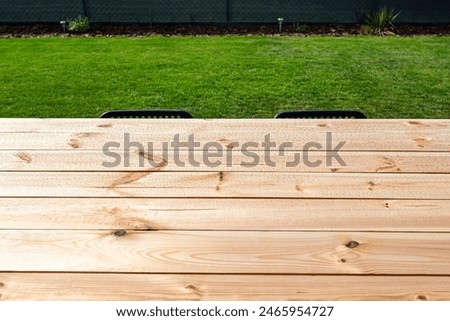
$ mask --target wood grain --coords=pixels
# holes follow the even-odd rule
[[[156,230],[217,230],[318,231],[401,231],[450,232],[450,200],[396,200],[388,199],[374,200],[322,199],[228,199],[195,198],[191,199],[133,198],[113,198],[109,199],[89,198],[0,198],[0,229],[109,229]]]
[[[111,163],[117,159],[105,154],[101,151],[78,150],[72,151],[0,151],[0,171],[141,171],[147,169],[165,171],[206,171],[217,170],[226,172],[231,171],[242,171],[305,172],[376,173],[388,172],[403,173],[450,173],[450,153],[436,152],[342,152],[338,153],[344,163],[340,164],[336,159],[331,159],[331,163],[327,164],[327,152],[310,151],[307,157],[301,152],[286,151],[282,157],[278,152],[272,152],[270,158],[273,164],[267,162],[263,151],[255,151],[253,155],[247,156],[238,151],[225,152],[218,157],[206,152],[196,151],[192,153],[192,157],[198,164],[189,161],[189,152],[183,151],[176,155],[172,152],[155,151],[151,153],[145,152],[141,153],[136,149],[126,154],[122,151],[117,153],[120,158],[120,163],[115,166],[101,166],[104,162]]]
[[[298,131],[314,131],[331,129],[335,131],[345,132],[388,131],[398,132],[432,130],[436,132],[448,132],[450,128],[450,120],[446,119],[366,119],[362,120],[346,119],[138,119],[101,119],[49,118],[45,119],[29,118],[2,118],[0,122],[0,133],[52,133],[56,132],[69,133],[76,129],[85,132],[107,132],[114,130],[123,132],[131,129],[135,132],[147,133],[151,131],[165,133],[173,133],[174,128],[183,132],[201,132],[206,130],[210,132],[233,132],[249,127],[256,132],[264,132],[268,130]]]
[[[418,300],[450,300],[450,278],[433,276],[429,277],[419,276],[349,276],[345,275],[335,276],[305,275],[300,276],[266,275],[228,275],[132,274],[21,273],[0,273],[0,300],[106,300],[110,301],[189,300],[213,300],[217,301],[230,300],[252,300],[267,301],[282,300],[286,301],[325,300],[329,301],[346,300]]]
[[[209,120],[29,119],[0,119],[0,300],[450,300],[450,120]],[[131,149],[129,166],[102,167],[102,162],[110,160],[101,152],[106,142],[118,142],[121,146],[109,149],[123,158],[124,133],[129,133],[131,140],[142,144],[153,143],[154,152]],[[345,143],[339,152],[348,166],[322,163],[316,167],[306,166],[303,158],[296,167],[285,166],[298,152],[306,150],[309,142],[318,142],[309,153],[311,161],[327,159],[325,151],[333,148],[341,141]],[[184,142],[192,133],[201,145],[190,148],[199,166],[175,164],[174,147],[163,143],[172,141],[177,133]],[[203,159],[208,141],[222,147],[225,156],[213,157],[209,161],[222,160],[222,165],[210,168]],[[255,167],[242,167],[242,162],[253,160],[240,152],[244,142],[259,143],[249,148],[260,160]],[[270,154],[275,166],[268,166],[262,160],[268,147],[261,144],[267,133],[277,145]],[[185,146],[178,155],[185,164],[190,155]],[[293,142],[282,156],[279,152],[279,143]],[[332,144],[326,144],[327,133],[332,134]],[[231,155],[232,159],[226,167],[223,160]],[[160,162],[155,167],[144,161]]]
[[[190,134],[194,134],[195,142],[199,143],[197,150],[209,149],[207,144],[212,143],[221,146],[223,150],[240,148],[247,143],[258,143],[254,146],[248,145],[247,150],[268,150],[262,144],[266,135],[270,134],[271,140],[275,144],[272,149],[277,150],[282,143],[292,143],[286,146],[285,150],[331,150],[341,144],[340,150],[347,151],[440,151],[445,152],[450,150],[449,134],[432,131],[390,132],[391,131],[371,132],[369,129],[365,132],[358,133],[353,131],[347,132],[318,131],[284,132],[281,127],[279,131],[268,131],[259,133],[251,130],[232,132],[219,132],[215,133],[209,131],[180,133],[179,142],[187,142]],[[75,132],[69,133],[34,133],[22,132],[4,133],[0,135],[0,145],[2,150],[102,150],[112,143],[117,145],[108,146],[111,149],[125,146],[124,132],[114,131],[105,133],[85,132]],[[146,133],[136,133],[129,129],[131,142],[139,142],[147,151],[149,143],[153,144],[153,149],[164,149],[164,144],[171,146],[177,131],[173,131],[167,134],[156,131],[150,131]],[[332,133],[331,143],[327,145],[327,132]],[[310,146],[311,142],[315,144]]]
[[[334,173],[228,172],[168,172],[146,171],[144,172],[84,172],[80,173],[66,172],[0,172],[0,197],[177,197],[212,197],[227,198],[234,197],[257,198],[380,198],[403,199],[450,199],[450,174],[401,174],[379,173],[372,174]]]
[[[0,234],[2,259],[0,263],[0,270],[8,272],[121,272],[154,273],[212,273],[287,274],[357,274],[448,275],[450,268],[450,233],[373,233],[351,232],[242,232],[220,231],[101,231],[52,231],[2,230]]]
[[[235,120],[126,120],[110,119],[106,120],[96,119],[0,119],[0,149],[45,150],[61,150],[88,149],[101,150],[106,142],[124,142],[124,133],[130,133],[131,140],[142,143],[153,142],[156,149],[162,142],[171,142],[175,134],[179,134],[181,140],[187,139],[190,134],[195,134],[196,141],[200,142],[202,147],[208,142],[217,142],[225,148],[236,147],[235,141],[241,145],[245,142],[263,142],[265,134],[271,134],[271,139],[279,144],[292,141],[293,146],[286,149],[303,150],[305,143],[318,142],[326,148],[326,132],[333,133],[333,147],[340,141],[347,141],[341,150],[353,150],[428,151],[450,151],[449,132],[450,122],[446,120],[280,120]],[[260,144],[256,149],[265,149]]]

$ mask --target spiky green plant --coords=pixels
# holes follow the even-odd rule
[[[293,25],[293,30],[297,33],[305,33],[309,31],[309,29],[308,25],[305,24],[295,23]]]
[[[388,27],[394,27],[393,23],[400,13],[401,12],[396,12],[394,8],[381,7],[381,8],[370,13],[366,14],[367,24],[374,34],[383,35]]]

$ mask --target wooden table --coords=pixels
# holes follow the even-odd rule
[[[88,119],[1,119],[0,125],[0,300],[421,300],[450,300],[450,120],[146,120]],[[193,133],[198,144],[193,148],[183,147],[175,154],[175,146],[162,144],[174,141],[175,133],[184,142]],[[323,161],[316,167],[307,166],[302,160],[297,166],[286,166],[297,154],[302,155],[309,145],[308,161]],[[223,161],[217,167],[207,166],[202,158],[206,148],[213,155],[220,146],[225,156],[208,159]],[[121,161],[115,168],[103,166],[115,158],[104,154],[103,147],[109,142],[122,145],[107,150],[116,152]],[[154,150],[131,148],[130,153],[124,152],[125,133],[129,134],[130,141],[154,145]],[[250,158],[239,149],[245,141],[259,144],[246,146],[246,150],[261,158],[256,166],[243,166]],[[335,158],[327,166],[326,159],[341,140],[346,142],[338,153],[347,166],[340,165]],[[271,163],[263,159],[269,147],[261,144],[268,133],[277,146],[271,148]],[[280,143],[291,142],[284,152],[280,153]],[[129,154],[130,167],[125,167],[124,154]],[[327,133],[332,136],[332,142],[327,146]]]

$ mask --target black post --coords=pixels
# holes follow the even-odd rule
[[[149,19],[148,21],[150,24],[151,26],[153,23],[153,4],[151,0],[147,0],[147,4],[148,10]]]
[[[229,23],[231,19],[231,3],[230,5],[231,0],[225,0],[225,11],[226,9],[225,16],[226,22]]]
[[[83,16],[88,17],[89,19],[88,12],[88,0],[82,0],[82,4]]]

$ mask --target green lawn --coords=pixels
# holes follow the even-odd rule
[[[372,118],[450,118],[450,37],[308,37],[192,37],[178,38],[153,37],[148,38],[78,38],[0,39],[0,117],[97,117],[104,111],[112,109],[183,108],[200,118],[272,118],[278,111],[300,109],[359,109]]]

